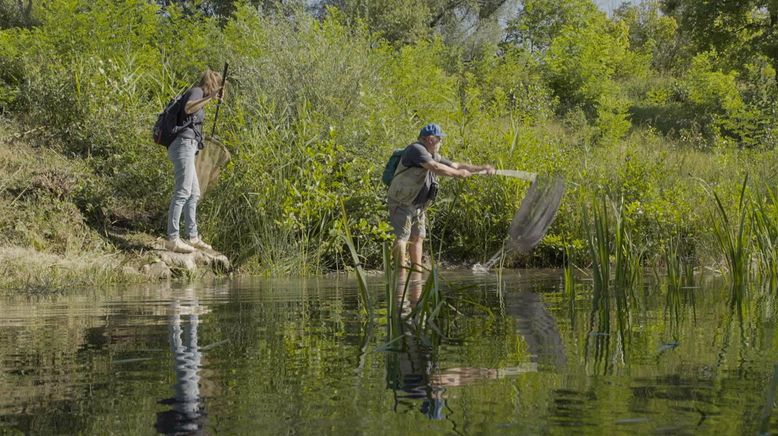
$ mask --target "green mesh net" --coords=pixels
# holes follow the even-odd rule
[[[564,181],[560,177],[538,175],[531,185],[520,205],[519,209],[513,219],[508,232],[510,237],[508,241],[509,248],[520,253],[526,253],[533,249],[543,238],[553,222],[560,205],[565,189]]]
[[[483,265],[477,264],[472,267],[474,271],[486,272],[496,264],[507,251],[514,251],[519,253],[526,254],[539,244],[553,222],[560,205],[565,189],[564,181],[561,177],[546,175],[539,175],[534,177],[531,185],[522,201],[519,209],[513,219],[508,232],[509,237],[506,243],[505,249],[498,252]]]

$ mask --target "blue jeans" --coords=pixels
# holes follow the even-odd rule
[[[198,238],[196,219],[196,210],[200,195],[199,183],[195,168],[195,154],[197,150],[197,140],[177,137],[168,148],[168,156],[173,164],[175,179],[174,189],[168,212],[167,237],[170,241],[179,237],[179,222],[183,212],[187,235],[191,239]]]

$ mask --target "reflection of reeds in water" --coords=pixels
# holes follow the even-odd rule
[[[628,351],[631,340],[630,331],[630,310],[626,290],[615,292],[612,296],[596,291],[593,293],[589,332],[585,344],[587,360],[593,357],[593,372],[599,374],[609,374],[612,370],[612,365],[616,360],[625,363],[628,359]],[[611,304],[615,301],[615,306]]]
[[[677,331],[684,318],[685,308],[690,305],[694,309],[695,300],[694,287],[693,265],[692,256],[685,256],[682,252],[686,249],[680,237],[670,237],[666,246],[662,249],[665,266],[666,300],[665,313],[670,315],[670,322],[671,336],[677,340]]]
[[[590,317],[590,332],[586,341],[587,357],[591,351],[594,357],[595,373],[609,373],[613,352],[620,353],[622,360],[626,359],[629,337],[629,301],[633,288],[639,280],[644,250],[633,241],[629,220],[625,217],[623,205],[612,205],[614,227],[611,223],[607,197],[595,201],[591,209],[593,214],[591,224],[584,209],[585,225],[584,230],[592,260],[593,287],[592,300],[592,311]]]
[[[352,258],[357,277],[360,299],[362,303],[363,310],[366,310],[372,320],[373,309],[370,294],[368,290],[366,275],[362,265],[352,237],[350,232],[347,214],[343,203],[341,200],[342,220],[341,224],[342,228],[342,237],[348,248]]]

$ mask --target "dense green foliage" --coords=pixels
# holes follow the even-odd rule
[[[389,238],[380,172],[390,151],[413,141],[421,125],[434,120],[449,132],[442,153],[456,161],[491,162],[498,167],[564,174],[569,189],[552,232],[533,255],[514,259],[517,264],[560,264],[566,246],[574,258],[587,257],[584,209],[590,208],[595,194],[604,194],[620,205],[620,217],[632,228],[633,243],[645,250],[647,262],[660,262],[668,242],[681,240],[700,262],[720,262],[708,217],[715,206],[698,179],[714,186],[724,209],[736,207],[744,174],[750,173],[755,194],[774,181],[778,55],[772,46],[772,9],[755,0],[734,11],[683,0],[624,5],[609,18],[589,0],[454,2],[432,0],[363,2],[351,1],[298,4],[248,1],[157,2],[149,0],[43,0],[24,10],[26,3],[3,0],[0,9],[0,115],[26,133],[23,140],[58,153],[86,176],[74,179],[66,197],[93,230],[121,227],[162,234],[172,179],[164,149],[150,142],[149,131],[155,116],[169,97],[190,85],[204,68],[231,64],[228,98],[220,113],[218,135],[234,154],[219,183],[203,200],[200,216],[202,234],[247,270],[279,274],[317,272],[342,266],[348,255],[339,234],[340,200],[344,202],[356,248],[370,266],[381,265],[381,243]],[[432,246],[447,261],[480,261],[498,251],[527,185],[523,182],[474,176],[464,181],[443,180],[443,193],[430,212]],[[15,220],[0,220],[5,244],[29,245],[9,232]],[[6,204],[16,195],[0,184]],[[205,122],[209,133],[213,117],[212,106]],[[62,250],[44,241],[38,249]]]

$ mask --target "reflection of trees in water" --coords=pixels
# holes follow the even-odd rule
[[[423,326],[414,315],[414,309],[422,297],[423,279],[418,275],[411,278],[407,285],[400,283],[396,289],[387,324],[388,333],[387,354],[387,386],[395,392],[395,412],[402,405],[413,408],[420,401],[419,410],[431,419],[444,419],[451,410],[446,401],[446,388],[475,384],[490,379],[494,379],[537,371],[538,360],[556,367],[562,367],[566,361],[563,344],[554,320],[538,295],[527,292],[519,292],[508,295],[505,301],[505,313],[510,316],[509,324],[515,329],[507,329],[506,334],[519,333],[526,345],[530,361],[513,366],[496,368],[470,367],[439,368],[438,349],[448,331],[444,326],[451,320],[440,320],[431,327]]]
[[[201,350],[198,346],[198,334],[199,314],[203,313],[203,309],[199,306],[196,298],[192,298],[187,304],[181,304],[177,299],[170,304],[169,323],[169,340],[174,362],[174,368],[176,380],[174,387],[174,397],[159,402],[171,405],[170,410],[157,413],[156,428],[159,432],[169,434],[199,434],[203,432],[206,415],[201,401],[199,383],[200,379],[199,372],[201,365]],[[188,322],[182,323],[182,315],[188,317]]]

